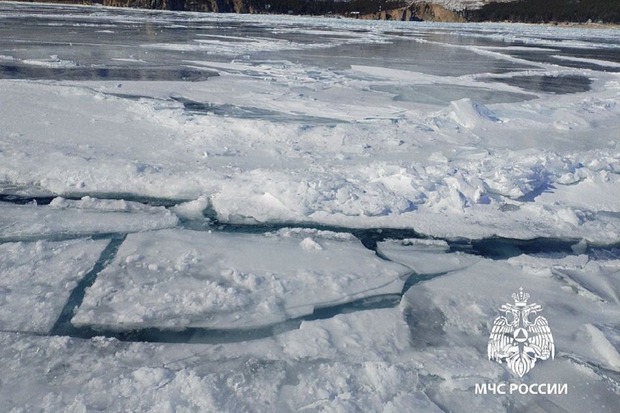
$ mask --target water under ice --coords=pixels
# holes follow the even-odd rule
[[[2,3],[0,7],[0,351],[5,369],[0,381],[0,411],[362,411],[615,412],[620,388],[620,263],[619,143],[620,51],[617,30],[520,25],[371,22],[316,18],[179,13]],[[542,307],[555,337],[556,359],[540,361],[526,377],[518,380],[505,366],[486,359],[488,334],[499,307],[523,286]],[[568,383],[568,395],[475,395],[476,383]]]

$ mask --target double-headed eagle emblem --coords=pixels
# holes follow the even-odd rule
[[[553,337],[547,321],[543,316],[537,316],[532,323],[529,319],[530,314],[542,311],[542,306],[535,304],[527,304],[530,294],[522,292],[524,288],[520,288],[518,293],[511,294],[515,305],[507,303],[499,308],[506,315],[495,318],[488,343],[488,358],[500,363],[505,361],[510,369],[521,378],[533,368],[537,359],[545,360],[549,358],[554,359],[555,350]]]

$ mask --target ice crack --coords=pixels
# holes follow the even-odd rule
[[[86,289],[94,283],[99,273],[113,260],[121,245],[127,236],[123,235],[112,238],[107,246],[102,252],[99,258],[92,268],[82,279],[72,291],[66,303],[61,312],[59,317],[50,331],[50,335],[80,335],[76,333],[75,328],[71,325],[70,321],[74,314],[75,309],[79,307],[83,301]]]

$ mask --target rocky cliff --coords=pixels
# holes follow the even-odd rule
[[[426,21],[449,22],[464,22],[465,20],[462,16],[442,6],[425,2],[416,2],[408,6],[380,12],[358,16],[361,19],[386,20],[411,21]]]
[[[205,12],[228,13],[265,13],[322,14],[345,15],[353,18],[376,20],[425,21],[457,22],[465,21],[462,16],[440,5],[416,0],[351,0],[347,1],[331,0],[20,0],[30,2],[43,2],[73,4],[101,4],[105,6],[168,10]],[[383,10],[378,12],[368,13],[372,10]],[[406,2],[410,4],[403,7]]]
[[[248,0],[103,0],[103,5],[117,7],[129,7],[153,9],[179,10],[226,13],[255,13],[266,10],[263,3],[268,4],[267,0],[263,2]],[[440,5],[423,2],[415,2],[408,6],[385,10],[367,14],[353,14],[349,16],[364,19],[411,21],[425,21],[458,22],[464,21],[463,17],[451,11]],[[301,13],[293,8],[290,10],[294,13]],[[260,4],[264,7],[256,7],[255,4]]]
[[[152,9],[175,10],[228,13],[248,13],[253,12],[248,0],[103,0],[103,5],[115,7],[128,7]]]
[[[21,0],[32,2],[52,2],[68,4],[103,4],[107,6],[231,13],[286,13],[316,15],[326,14],[343,15],[364,19],[413,21],[463,22],[467,21],[504,21],[538,23],[545,22],[591,22],[620,23],[620,0],[436,0],[282,0]]]

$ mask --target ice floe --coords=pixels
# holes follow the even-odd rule
[[[181,230],[160,231],[129,235],[112,263],[100,273],[93,286],[87,289],[85,298],[72,321],[73,325],[115,330],[125,330],[154,327],[173,329],[188,327],[205,327],[225,329],[263,326],[313,313],[315,308],[330,306],[368,296],[400,292],[409,270],[405,267],[379,259],[355,238],[315,231],[276,233],[261,235],[229,234]]]
[[[107,240],[74,240],[59,242],[40,241],[28,243],[0,243],[0,330],[42,333],[48,333],[58,318],[71,293],[88,271],[92,269],[108,242]]]
[[[62,198],[56,198],[48,205],[36,205],[36,202],[28,205],[17,205],[0,201],[0,240],[26,240],[52,238],[68,238],[90,235],[134,232],[174,227],[179,222],[177,216],[163,207],[150,207],[139,203],[121,200],[117,201],[101,200],[86,197],[80,200],[69,200]]]

